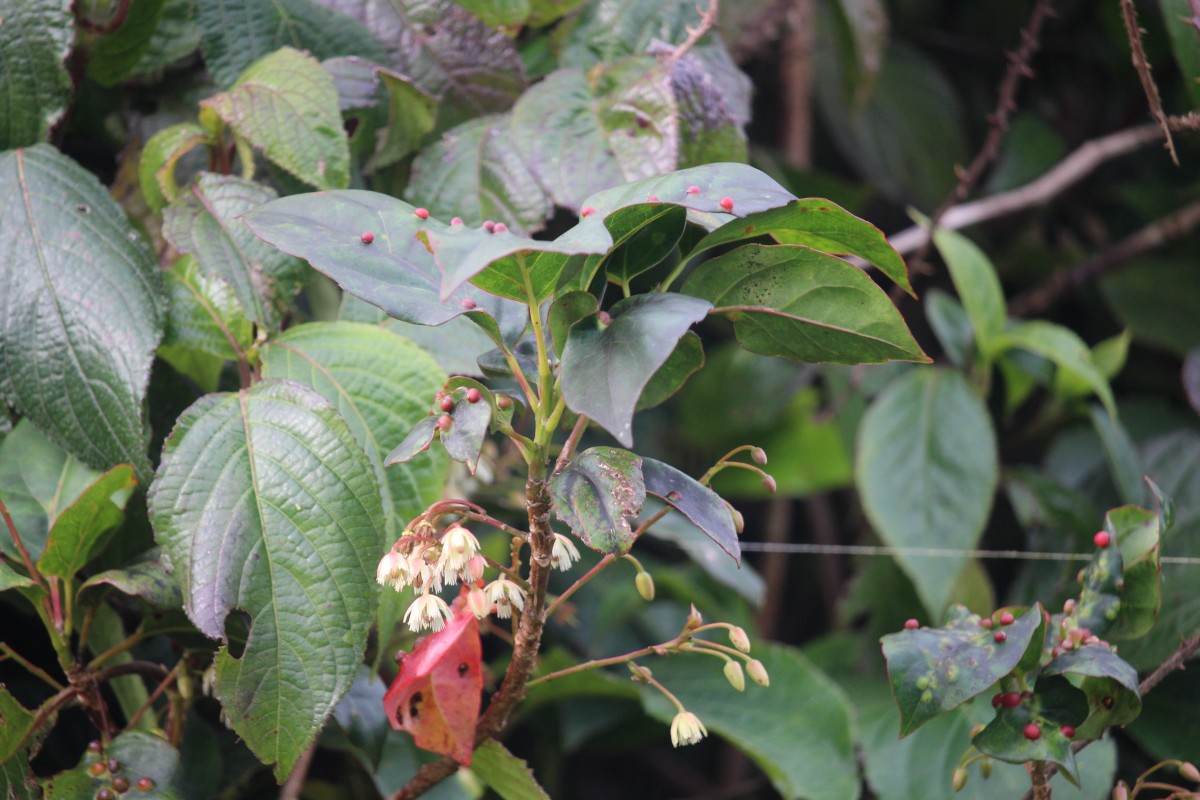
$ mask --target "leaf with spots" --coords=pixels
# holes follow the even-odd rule
[[[306,278],[306,270],[302,262],[260,241],[241,219],[242,215],[276,199],[277,195],[269,187],[233,176],[202,173],[164,212],[164,235],[175,248],[194,257],[202,274],[225,281],[232,289],[246,317],[267,328],[277,328],[292,298]]]
[[[930,720],[957,707],[986,690],[1032,655],[1035,660],[1042,652],[1046,627],[1041,606],[1035,604],[1031,609],[1010,609],[1014,617],[1012,624],[983,627],[980,616],[969,613],[963,606],[955,606],[948,615],[949,622],[941,628],[919,628],[886,635],[881,640],[892,691],[901,715],[900,736],[906,736]],[[1005,640],[996,641],[1002,631]]]
[[[1078,729],[1072,738],[1063,734],[1061,726],[1079,727],[1087,715],[1087,703],[1082,692],[1065,679],[1044,674],[1038,680],[1033,692],[1011,708],[1004,704],[998,705],[994,719],[970,741],[981,752],[1010,763],[1023,763],[1034,760],[1047,761],[1057,764],[1072,783],[1079,785],[1079,775],[1071,744],[1073,738],[1084,738]],[[1027,730],[1029,725],[1036,725],[1039,733],[1034,739],[1029,736]]]
[[[427,417],[430,400],[447,378],[431,356],[411,342],[383,328],[359,323],[344,322],[332,323],[319,322],[297,326],[270,340],[261,353],[263,377],[291,379],[314,389],[335,406],[372,462],[381,488],[389,537],[397,537],[405,522],[439,498],[448,472],[448,463],[440,454],[403,466],[384,470],[384,456],[408,433],[409,427]]]
[[[384,708],[393,729],[411,732],[417,745],[423,749],[451,757],[464,766],[471,764],[482,693],[482,651],[477,619],[471,611],[462,606],[444,628],[424,638],[400,660],[400,671],[384,697]]]
[[[320,189],[344,189],[349,183],[349,146],[341,116],[337,91],[333,78],[316,59],[289,47],[285,47],[257,61],[244,71],[230,90],[203,101],[200,106],[201,124],[210,131],[217,129],[221,123],[230,127],[238,137],[263,152],[264,156],[303,182]],[[243,170],[252,171],[252,165],[243,164]]]
[[[1149,632],[1157,619],[1162,600],[1162,582],[1159,562],[1162,521],[1159,513],[1132,506],[1123,506],[1109,511],[1105,518],[1104,530],[1109,533],[1122,555],[1122,581],[1120,603],[1117,618],[1105,633],[1108,638],[1116,640],[1136,639]]]
[[[1137,717],[1141,709],[1141,700],[1137,672],[1110,647],[1104,644],[1092,644],[1061,653],[1041,670],[1044,676],[1062,675],[1086,696],[1087,704],[1086,720],[1072,722],[1077,728],[1078,738],[1098,739],[1106,728],[1126,724]]]
[[[163,458],[147,501],[155,535],[181,586],[187,615],[206,636],[224,641],[248,617],[249,632],[244,651],[236,657],[227,643],[218,649],[214,662],[215,690],[231,726],[263,762],[275,764],[275,776],[281,781],[312,741],[352,681],[363,654],[375,604],[374,574],[385,525],[375,467],[333,405],[313,390],[288,380],[267,380],[241,392],[205,395],[182,414],[164,448]]]
[[[642,459],[629,451],[608,447],[593,447],[581,453],[564,469],[551,479],[550,486],[556,514],[586,544],[599,552],[621,554],[627,553],[635,541],[629,519],[637,517],[645,500],[646,490],[642,472]]]
[[[124,212],[94,176],[47,144],[0,153],[0,272],[0,396],[55,443],[90,466],[106,470],[120,463],[130,463],[141,481],[150,477],[142,410],[154,353],[162,334],[164,306],[155,256],[149,244],[133,228]]]

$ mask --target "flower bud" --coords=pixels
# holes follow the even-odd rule
[[[1112,791],[1112,800],[1128,800],[1129,796],[1128,786],[1124,781],[1120,781]]]
[[[692,631],[704,624],[701,614],[696,608],[694,604],[692,604],[691,609],[684,626],[684,631]]]
[[[467,606],[476,617],[481,619],[487,616],[490,612],[492,604],[487,598],[486,593],[480,586],[472,586],[467,593]]]
[[[655,596],[655,585],[652,577],[649,572],[639,571],[635,578],[635,584],[638,591],[642,598],[648,602],[653,601]]]
[[[753,681],[761,686],[765,687],[769,687],[769,676],[762,662],[756,659],[752,659],[746,663],[746,672]]]
[[[993,766],[991,759],[985,759],[980,762],[979,767],[981,777],[986,780],[992,776]]]
[[[957,793],[963,789],[967,782],[969,777],[969,773],[964,767],[960,766],[953,771],[952,780],[952,790]]]
[[[745,630],[740,627],[735,626],[729,629],[729,637],[732,644],[740,651],[748,654],[751,650],[751,645]]]
[[[739,692],[743,692],[745,688],[745,678],[743,670],[739,662],[731,659],[726,661],[723,671],[726,678],[732,687]]]
[[[740,534],[744,532],[744,518],[741,512],[734,508],[730,507],[730,511],[736,532]]]
[[[762,480],[762,484],[765,490],[773,495],[777,490],[777,485],[775,479],[770,474],[765,474]]]
[[[752,459],[757,463],[761,465],[765,465],[769,462],[767,456],[764,450],[760,447],[755,447],[751,452]]]
[[[1184,779],[1193,783],[1200,783],[1200,770],[1197,769],[1196,765],[1190,762],[1183,762],[1179,767],[1179,772]]]

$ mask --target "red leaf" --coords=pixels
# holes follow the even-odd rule
[[[482,693],[481,648],[477,619],[469,610],[462,608],[444,629],[425,638],[401,661],[400,671],[383,699],[386,714],[394,729],[408,731],[421,749],[449,756],[467,767],[471,762]]]

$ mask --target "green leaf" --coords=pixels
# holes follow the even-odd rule
[[[34,714],[19,703],[9,692],[5,686],[0,685],[0,719],[3,723],[0,727],[0,764],[7,762],[18,750],[23,743],[34,721]]]
[[[417,86],[407,77],[383,68],[376,68],[375,73],[387,92],[389,100],[386,127],[377,133],[376,147],[365,168],[368,173],[377,171],[400,161],[417,150],[423,138],[434,129],[437,115],[437,99]]]
[[[244,71],[229,91],[201,102],[202,125],[208,115],[214,115],[231,128],[237,136],[263,152],[265,157],[307,184],[322,189],[343,189],[349,184],[349,148],[339,108],[337,92],[332,76],[315,59],[288,46],[257,61]]]
[[[206,353],[224,360],[232,360],[245,353],[253,343],[253,326],[246,317],[229,283],[220,277],[208,277],[201,272],[196,259],[190,256],[183,256],[177,260],[165,274],[166,285],[170,306],[165,335],[160,349],[177,348]]]
[[[607,216],[604,221],[613,239],[614,245],[604,257],[599,268],[603,269],[611,282],[627,287],[635,277],[653,268],[673,253],[686,228],[686,209],[673,205],[643,204],[622,208]]]
[[[148,791],[135,791],[135,795],[148,800],[183,800],[184,796],[180,786],[182,768],[179,752],[160,736],[138,731],[126,731],[115,737],[109,744],[105,754],[85,752],[79,765],[50,779],[45,786],[47,800],[86,800],[94,797],[102,788],[111,791],[112,777],[106,770],[98,777],[93,777],[88,771],[92,764],[112,758],[120,762],[125,775],[150,778],[154,787]]]
[[[837,4],[840,15],[849,32],[853,50],[854,76],[851,82],[858,97],[869,95],[875,78],[882,66],[888,41],[889,25],[886,8],[880,0],[839,0]]]
[[[1023,662],[1032,659],[1034,666],[1041,654],[1046,631],[1042,608],[1037,604],[1028,609],[1009,609],[1016,621],[1002,628],[1008,637],[1002,642],[995,641],[993,629],[981,625],[981,618],[959,605],[950,611],[948,624],[941,628],[919,628],[886,635],[881,640],[892,691],[901,715],[900,736],[906,736],[930,720],[959,706],[982,693]]]
[[[195,53],[200,45],[200,31],[195,19],[193,0],[165,0],[156,28],[133,72],[134,76],[158,73],[175,63]]]
[[[1111,647],[1102,644],[1084,646],[1062,653],[1042,668],[1042,676],[1064,675],[1087,696],[1087,719],[1081,722],[1064,721],[1077,726],[1077,738],[1098,738],[1107,727],[1123,725],[1137,717],[1141,707],[1141,701],[1137,674],[1133,667],[1119,657]]]
[[[1126,330],[1121,333],[1100,342],[1091,349],[1092,362],[1103,377],[1110,381],[1118,375],[1124,367],[1127,359],[1129,346],[1132,340],[1132,331]],[[1087,383],[1071,372],[1059,371],[1055,376],[1054,390],[1057,395],[1067,397],[1085,397],[1093,391]]]
[[[391,467],[397,464],[407,463],[419,454],[428,450],[437,432],[437,425],[438,417],[431,415],[422,419],[412,427],[401,441],[386,457],[384,461],[384,467]]]
[[[551,305],[547,317],[547,322],[556,355],[561,359],[571,329],[574,324],[595,314],[599,307],[598,298],[584,291],[571,291],[558,297]]]
[[[124,18],[112,31],[104,33],[88,44],[87,72],[102,86],[113,86],[132,73],[141,61],[157,28],[165,0],[130,0],[129,4],[122,4],[123,11],[117,11],[115,6],[109,4],[109,9],[112,14],[124,13]],[[107,20],[95,20],[100,24],[111,23]]]
[[[1188,0],[1164,0],[1161,6],[1162,18],[1170,41],[1173,54],[1177,63],[1193,107],[1200,106],[1200,30],[1196,18],[1198,13],[1195,5]]]
[[[1117,411],[1109,383],[1093,362],[1091,352],[1085,343],[1071,329],[1052,323],[1036,320],[1018,324],[1008,329],[999,339],[996,345],[999,350],[1016,348],[1034,353],[1054,363],[1058,369],[1072,373],[1072,379],[1085,382],[1101,401],[1110,415],[1116,419]]]
[[[1112,271],[1102,278],[1100,285],[1105,299],[1123,325],[1131,330],[1136,341],[1164,349],[1181,357],[1200,343],[1200,317],[1194,313],[1200,301],[1200,289],[1185,259],[1152,260],[1143,258],[1128,263],[1125,268]]]
[[[700,338],[694,331],[687,331],[679,341],[666,361],[653,375],[638,399],[636,410],[638,411],[654,407],[664,402],[678,392],[691,376],[703,367],[705,360],[703,348]]]
[[[642,468],[646,492],[657,496],[682,513],[698,528],[732,558],[736,563],[740,563],[740,546],[730,510],[720,496],[710,489],[676,468],[651,458],[643,458]]]
[[[624,554],[633,546],[634,539],[629,519],[637,517],[645,500],[646,490],[642,473],[642,459],[629,451],[606,447],[593,447],[579,454],[565,469],[553,476],[550,486],[556,514],[588,546],[602,553]]]
[[[1162,599],[1162,591],[1159,559],[1161,527],[1159,514],[1132,506],[1125,506],[1108,511],[1104,528],[1119,547],[1123,561],[1121,601],[1117,619],[1105,633],[1107,637],[1115,640],[1139,638],[1149,632],[1157,619]]]
[[[474,751],[471,771],[499,796],[505,800],[551,800],[539,784],[526,762],[510,753],[505,747],[494,739],[488,739]]]
[[[396,442],[403,438],[411,426],[426,417],[431,399],[445,381],[447,376],[427,353],[403,338],[381,328],[360,323],[342,322],[302,324],[269,341],[262,351],[263,377],[289,379],[310,387],[331,403],[348,425],[373,465],[381,489],[389,536],[395,538],[408,520],[440,498],[449,467],[441,456],[419,461],[409,466],[384,470],[383,459]]]
[[[977,545],[988,517],[998,480],[996,443],[987,409],[960,372],[922,368],[891,384],[877,399],[864,416],[859,430],[855,477],[867,515],[885,543],[895,547],[970,550]],[[896,558],[914,583],[926,608],[936,615],[944,608],[956,576],[966,561],[966,555],[934,558],[902,551]]]
[[[515,339],[524,330],[528,317],[528,309],[471,287],[458,287],[446,301],[440,298],[442,274],[425,241],[417,237],[419,231],[447,232],[450,228],[434,219],[420,220],[409,203],[377,193],[354,190],[285,197],[246,214],[244,220],[257,236],[276,248],[309,261],[314,267],[334,280],[347,292],[379,307],[396,319],[422,325],[439,325],[467,313],[489,333]],[[377,237],[370,246],[362,243],[361,232],[370,231]],[[468,312],[471,302],[477,310]]]
[[[146,144],[139,163],[139,180],[143,195],[151,209],[157,212],[177,197],[179,191],[174,172],[179,159],[197,146],[210,144],[210,138],[204,130],[194,123],[181,123],[163,129],[154,134]]]
[[[695,4],[687,0],[625,0],[619,3],[589,3],[570,21],[560,59],[564,65],[586,69],[600,63],[614,62],[624,57],[645,53],[654,40],[673,43],[683,41],[689,36],[687,28],[697,22]]]
[[[50,131],[60,120],[72,96],[72,82],[64,64],[72,47],[75,31],[71,0],[0,0],[0,17],[4,23],[0,28],[0,83],[7,88],[0,95],[0,151],[33,145],[48,138]]]
[[[91,577],[79,587],[79,604],[92,605],[100,600],[108,589],[113,588],[128,596],[137,597],[153,608],[163,610],[179,609],[183,603],[183,598],[178,584],[162,560],[159,548],[152,548],[125,567],[103,571]]]
[[[490,115],[468,121],[445,133],[439,141],[423,150],[413,163],[411,181],[404,196],[414,203],[426,205],[432,215],[446,219],[456,216],[461,217],[467,226],[477,226],[488,220],[504,223],[517,233],[540,230],[552,210],[549,201],[531,169],[518,151],[518,143],[505,115]]]
[[[492,27],[511,26],[517,25],[525,21],[531,12],[531,0],[455,0],[456,4],[476,15],[487,25]]]
[[[1093,407],[1089,409],[1092,424],[1104,450],[1113,482],[1122,501],[1129,504],[1142,502],[1144,495],[1142,480],[1143,472],[1139,456],[1129,434],[1121,423],[1102,408]]]
[[[682,292],[710,301],[715,307],[713,312],[732,320],[739,342],[750,352],[787,357],[797,361],[853,364],[882,362],[890,360],[928,361],[886,294],[859,269],[842,260],[802,246],[749,244],[701,264],[685,282]]]
[[[49,532],[45,548],[38,562],[38,570],[45,574],[69,580],[88,563],[102,535],[119,525],[124,519],[123,507],[135,484],[132,468],[127,465],[121,465],[112,469],[85,490],[55,521]]]
[[[263,762],[275,764],[276,778],[284,779],[350,684],[362,656],[374,608],[373,574],[383,543],[384,518],[373,465],[336,409],[316,392],[291,381],[270,380],[235,394],[207,395],[182,414],[164,448],[163,459],[149,495],[149,512],[156,536],[182,585],[188,617],[210,638],[227,639],[227,616],[249,615],[249,636],[244,652],[236,658],[226,645],[219,649],[214,662],[216,691],[230,724]]]
[[[153,355],[162,334],[164,310],[154,253],[97,178],[47,144],[0,154],[0,200],[6,211],[0,218],[0,286],[5,287],[0,324],[0,395],[56,443],[93,467],[106,469],[119,463],[130,463],[141,480],[149,477],[142,411]]]
[[[1004,333],[1007,316],[1002,288],[994,268],[987,256],[970,240],[959,233],[939,227],[934,234],[934,241],[946,264],[957,292],[975,333],[976,346],[985,360],[989,360],[997,354],[1000,340]]]
[[[1070,739],[1062,734],[1060,728],[1063,724],[1079,728],[1087,716],[1087,701],[1083,694],[1066,680],[1042,673],[1032,695],[1015,708],[998,707],[995,718],[982,731],[972,738],[971,743],[981,752],[1010,763],[1023,763],[1036,760],[1053,762],[1073,784],[1079,785],[1079,772]],[[1037,724],[1042,735],[1033,741],[1025,735],[1025,728],[1032,723]],[[1085,738],[1080,730],[1075,737]]]
[[[247,318],[271,329],[277,328],[292,298],[305,279],[306,271],[302,263],[260,241],[240,218],[245,214],[275,199],[275,192],[264,185],[232,176],[202,173],[188,190],[180,195],[164,212],[164,235],[180,253],[193,254],[202,274],[223,280],[231,287]]]
[[[734,219],[704,237],[689,254],[688,258],[716,247],[763,236],[770,236],[778,243],[801,245],[826,253],[858,256],[874,265],[900,287],[915,297],[904,260],[879,229],[830,201],[819,198],[794,199],[784,206]],[[740,213],[738,202],[734,199],[734,213]]]
[[[726,681],[716,661],[691,654],[653,662],[654,678],[670,689],[690,711],[696,714],[709,731],[727,739],[748,755],[766,773],[775,789],[787,800],[857,800],[861,791],[854,742],[853,710],[845,693],[798,650],[777,644],[756,645],[753,655],[762,662],[770,675],[771,687],[748,686],[744,693],[736,692]],[[668,725],[677,709],[657,691],[647,690],[641,695],[648,713]]]
[[[562,360],[562,391],[568,407],[575,413],[588,415],[626,446],[632,445],[632,417],[642,391],[659,368],[665,363],[676,344],[693,324],[704,318],[711,306],[707,301],[676,294],[654,293],[625,298],[610,309],[611,322],[605,327],[577,324],[570,329]]]
[[[308,0],[205,0],[196,4],[196,17],[201,33],[201,47],[208,70],[222,87],[230,86],[250,64],[286,46],[311,52],[318,59],[355,54],[376,62],[383,62],[385,57],[379,44],[362,24]]]
[[[0,592],[7,591],[11,589],[24,589],[33,587],[36,585],[33,580],[20,574],[11,568],[4,560],[0,560]]]
[[[33,559],[40,558],[50,529],[58,518],[103,473],[89,468],[53,444],[28,420],[21,420],[0,445],[0,498],[5,502],[16,527]],[[0,538],[0,550],[14,561],[20,561],[20,556],[5,529]]]
[[[678,123],[669,75],[651,58],[614,63],[592,74],[576,69],[557,70],[526,92],[512,110],[511,135],[531,170],[556,203],[576,211],[583,207],[587,196],[599,190],[673,170],[678,164]]]
[[[974,335],[972,325],[961,304],[948,293],[935,288],[929,291],[925,296],[925,308],[927,319],[946,355],[952,364],[963,368],[969,364],[968,357],[972,351]]]

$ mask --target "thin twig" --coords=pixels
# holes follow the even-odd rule
[[[1040,177],[1021,187],[950,208],[943,217],[939,228],[955,230],[1027,210],[1048,203],[1060,194],[1086,177],[1107,161],[1134,151],[1160,138],[1158,128],[1151,122],[1085,142],[1062,161]],[[930,230],[923,226],[913,226],[889,237],[889,241],[899,253],[911,254],[930,239]]]
[[[671,52],[666,61],[668,66],[672,65],[677,62],[706,34],[713,28],[717,20],[719,8],[719,0],[709,0],[707,9],[696,7],[701,19],[696,27],[687,27],[688,37]]]
[[[37,569],[18,531],[5,503],[0,498],[0,515],[2,515],[11,537],[32,580],[45,588],[46,582]]]
[[[1120,0],[1122,17],[1130,46],[1132,63],[1137,73],[1152,114],[1165,140],[1165,146],[1175,164],[1180,165],[1172,138],[1170,126],[1162,106],[1158,90],[1151,74],[1151,69],[1141,42],[1141,30],[1138,25],[1136,12],[1132,0]]]
[[[126,725],[126,730],[132,729],[144,714],[163,693],[171,682],[177,678],[179,672],[186,665],[182,658],[159,684],[133,716],[129,720]]]
[[[563,445],[553,469],[552,474],[557,474],[563,470],[570,461],[579,442],[589,422],[588,417],[581,414],[575,424]]]
[[[313,741],[305,750],[298,759],[281,790],[278,800],[297,800],[300,796],[301,791],[317,748],[317,742]]]
[[[789,162],[797,168],[806,169],[812,167],[813,87],[814,24],[816,12],[814,0],[790,0],[786,10],[786,31],[781,46],[779,75],[782,86],[780,95],[783,125],[783,150]]]
[[[61,691],[65,688],[60,682],[56,680],[45,671],[21,655],[10,647],[5,642],[0,642],[0,651],[19,664],[29,672],[37,677],[57,691]]]
[[[1054,15],[1052,0],[1037,0],[1026,27],[1021,30],[1019,47],[1007,55],[1009,63],[998,89],[996,105],[988,117],[989,129],[983,144],[967,168],[959,171],[956,186],[931,217],[930,229],[935,230],[948,210],[965,199],[987,169],[999,157],[1001,145],[1008,130],[1010,115],[1017,109],[1016,98],[1022,79],[1032,77],[1031,59],[1040,47],[1040,31],[1045,20]],[[926,240],[914,260],[924,262],[930,242]]]
[[[550,618],[559,606],[600,572],[615,562],[615,556],[611,553],[606,555],[586,573],[577,580],[551,603],[546,610],[546,616]]]
[[[1039,313],[1054,303],[1063,294],[1086,285],[1118,266],[1143,253],[1184,237],[1200,226],[1200,200],[1183,207],[1143,228],[1107,250],[1075,266],[1055,272],[1044,282],[1015,297],[1009,304],[1009,314],[1013,316],[1027,316]]]

